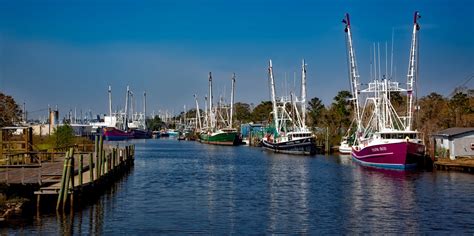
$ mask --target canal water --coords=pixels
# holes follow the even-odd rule
[[[383,170],[364,167],[352,162],[349,156],[324,156],[304,157],[270,153],[259,148],[242,146],[236,147],[223,147],[170,139],[132,141],[136,144],[136,160],[132,171],[124,178],[109,189],[98,199],[72,214],[58,216],[54,214],[43,214],[21,224],[0,229],[2,233],[49,234],[134,234],[287,234],[408,233],[474,233],[474,176],[465,173],[412,171],[406,172]]]

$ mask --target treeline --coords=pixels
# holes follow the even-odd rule
[[[6,95],[4,93],[0,92],[0,127],[12,126],[13,125],[21,121],[22,111],[19,105],[17,104],[12,96]]]
[[[441,130],[452,127],[474,127],[474,90],[471,89],[463,91],[459,91],[450,97],[446,97],[434,92],[418,99],[416,109],[414,120],[415,129],[424,133],[426,139],[432,134]],[[342,90],[338,92],[329,106],[325,106],[319,98],[315,97],[309,100],[307,106],[307,124],[319,138],[324,139],[327,131],[331,145],[337,145],[350,127],[353,119],[353,108],[351,102],[351,92]],[[255,106],[245,103],[238,102],[234,104],[234,127],[238,127],[242,124],[253,122],[258,123],[267,124],[271,122],[271,118],[270,113],[272,109],[272,105],[270,101],[263,101]],[[19,105],[15,101],[13,97],[0,93],[0,127],[10,126],[18,123],[21,119],[22,112]],[[397,92],[390,93],[391,103],[400,115],[406,114],[406,97]],[[148,128],[152,130],[159,130],[164,127],[173,128],[166,124],[157,116],[147,120]],[[184,111],[174,119],[178,121],[185,116],[189,118],[196,118],[196,109],[191,109],[184,114]],[[205,113],[201,109],[201,115]]]

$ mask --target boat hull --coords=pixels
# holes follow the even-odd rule
[[[103,136],[105,140],[110,141],[118,141],[125,140],[133,138],[133,137],[132,133],[126,132],[113,127],[107,127],[109,128],[104,128],[103,132]]]
[[[312,155],[316,154],[315,138],[313,137],[310,137],[302,139],[276,143],[270,142],[264,139],[262,141],[262,145],[265,149],[278,153],[292,154],[299,155]]]
[[[351,154],[352,150],[352,147],[346,145],[343,145],[339,146],[338,150],[340,154]]]
[[[239,136],[237,132],[226,132],[224,133],[210,134],[210,135],[206,133],[201,133],[199,136],[199,141],[202,143],[217,145],[233,146],[239,144]]]
[[[144,130],[134,129],[131,131],[131,133],[134,139],[148,139],[152,137],[152,133],[148,131]]]
[[[398,169],[402,170],[414,168],[418,162],[419,158],[423,157],[424,153],[425,146],[423,144],[410,142],[405,142],[401,142],[391,143],[375,145],[368,146],[359,150],[355,147],[353,147],[352,152],[352,158],[356,161],[363,165],[377,167],[381,168]]]

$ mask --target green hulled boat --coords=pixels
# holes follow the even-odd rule
[[[223,145],[227,145],[229,146],[236,145],[240,144],[240,138],[238,133],[236,129],[226,128],[227,129],[222,129],[215,132],[209,133],[200,133],[199,138],[200,142],[208,144]]]
[[[212,94],[212,76],[210,71],[209,73],[209,109],[206,108],[206,128],[202,129],[205,130],[199,134],[199,141],[206,144],[223,145],[232,146],[241,144],[241,138],[236,128],[232,128],[233,104],[234,97],[234,93],[235,73],[233,74],[232,81],[232,87],[230,107],[224,104],[222,99],[218,106],[213,109]]]

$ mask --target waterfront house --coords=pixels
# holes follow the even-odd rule
[[[459,157],[470,157],[474,158],[474,127],[461,128],[459,127],[455,127],[453,128],[449,128],[438,132],[432,135],[434,142],[435,157],[436,156],[441,158],[448,157],[453,160]]]

